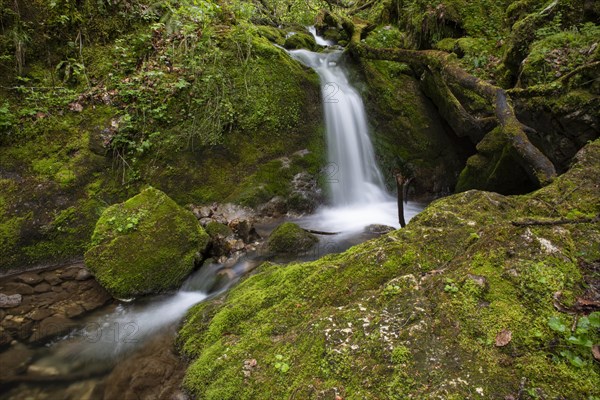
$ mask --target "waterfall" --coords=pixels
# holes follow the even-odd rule
[[[397,205],[395,198],[386,191],[382,175],[376,163],[374,150],[370,139],[366,113],[361,96],[349,82],[347,71],[339,62],[343,52],[334,48],[322,53],[305,50],[292,50],[287,52],[295,59],[314,70],[320,77],[327,136],[327,153],[328,163],[324,170],[325,177],[329,185],[332,206],[321,209],[312,219],[313,224],[325,230],[353,231],[361,229],[370,224],[383,224],[398,227]],[[407,220],[420,211],[420,206],[410,203],[405,208],[405,216]],[[319,45],[324,45],[325,41],[316,35],[314,28],[308,27]]]

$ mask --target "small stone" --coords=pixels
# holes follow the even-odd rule
[[[75,277],[75,280],[80,281],[86,280],[92,278],[92,275],[88,269],[83,268],[81,269],[80,269]]]
[[[73,266],[69,267],[64,270],[56,271],[59,273],[59,277],[64,280],[70,280],[75,279],[75,277],[81,268],[80,266]]]
[[[52,287],[46,282],[42,282],[34,287],[34,292],[38,293],[42,293],[50,291]]]
[[[69,332],[75,326],[72,320],[63,316],[55,315],[42,320],[37,329],[30,338],[30,342],[41,342],[46,341],[52,338],[65,333]]]
[[[53,311],[49,309],[37,309],[34,311],[28,317],[35,321],[40,321],[54,314],[54,311]]]
[[[63,281],[57,276],[59,275],[55,272],[48,272],[43,275],[44,276],[44,280],[49,283],[49,284],[54,286],[55,285],[59,284]]]
[[[17,280],[19,281],[29,285],[34,285],[40,283],[43,279],[41,276],[36,273],[24,273],[18,276]]]
[[[9,308],[16,307],[20,305],[22,301],[22,296],[19,294],[8,295],[0,293],[0,308]]]
[[[74,318],[79,316],[86,312],[86,311],[81,305],[74,303],[76,304],[70,304],[66,307],[64,308],[64,312],[67,317],[70,318]]]
[[[26,295],[33,294],[34,292],[33,288],[27,284],[23,283],[15,282],[10,282],[3,285],[3,291],[7,294],[15,294]]]

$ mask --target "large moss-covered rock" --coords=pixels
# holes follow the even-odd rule
[[[316,236],[304,230],[295,223],[285,222],[277,227],[270,235],[267,244],[269,250],[275,253],[292,254],[304,252],[310,249],[318,240]]]
[[[600,369],[588,346],[569,337],[578,317],[556,310],[557,298],[566,306],[594,294],[595,269],[600,258],[600,224],[582,222],[599,214],[600,141],[596,141],[577,154],[578,163],[548,186],[526,196],[508,196],[473,190],[435,201],[403,229],[316,261],[285,266],[266,264],[219,300],[196,305],[189,313],[180,333],[179,343],[184,353],[192,359],[183,385],[197,397],[205,399],[263,399],[280,398],[325,399],[337,396],[350,399],[473,399],[544,398],[591,399],[599,395]],[[511,222],[556,221],[567,217],[577,224],[519,226]],[[588,329],[590,341],[599,342],[598,333]]]
[[[96,278],[113,296],[122,298],[158,292],[174,288],[192,271],[198,254],[206,248],[209,238],[192,213],[180,207],[163,192],[150,187],[123,203],[114,205],[106,209],[98,221],[92,237],[92,247],[85,253],[85,264],[94,274]]]

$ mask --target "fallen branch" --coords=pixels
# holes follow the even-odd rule
[[[330,232],[314,230],[311,229],[301,228],[305,231],[309,233],[320,235],[336,235],[342,233],[340,232]]]
[[[563,218],[555,220],[545,220],[547,221],[537,220],[512,221],[512,225],[519,227],[536,226],[553,226],[571,224],[594,223],[600,223],[600,214],[595,217],[591,218],[581,218],[573,219]]]

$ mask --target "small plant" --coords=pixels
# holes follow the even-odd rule
[[[449,278],[448,277],[445,281],[446,284],[444,288],[444,291],[448,293],[452,293],[453,294],[458,292],[459,290],[454,280]]]
[[[401,286],[394,284],[388,284],[384,289],[382,293],[385,297],[391,297],[400,294],[401,290]]]
[[[396,364],[403,364],[409,361],[410,361],[411,356],[411,352],[410,351],[406,346],[401,345],[396,347],[395,347],[392,352],[391,358],[395,365]]]
[[[288,363],[284,361],[284,359],[283,355],[279,354],[278,353],[275,357],[276,361],[274,365],[274,366],[280,373],[284,374],[288,372],[290,368],[289,364]]]
[[[600,319],[600,312],[594,312],[586,316],[579,318],[575,330],[571,331],[565,321],[559,316],[551,317],[548,322],[548,326],[554,331],[562,335],[566,342],[565,349],[560,351],[559,354],[570,362],[574,367],[582,367],[588,364],[591,356],[591,350],[595,342],[599,341]]]
[[[130,215],[125,218],[118,218],[115,216],[113,216],[106,221],[112,226],[113,226],[116,231],[120,233],[126,233],[137,230],[137,227],[144,215],[146,211],[142,210],[133,215]]]

